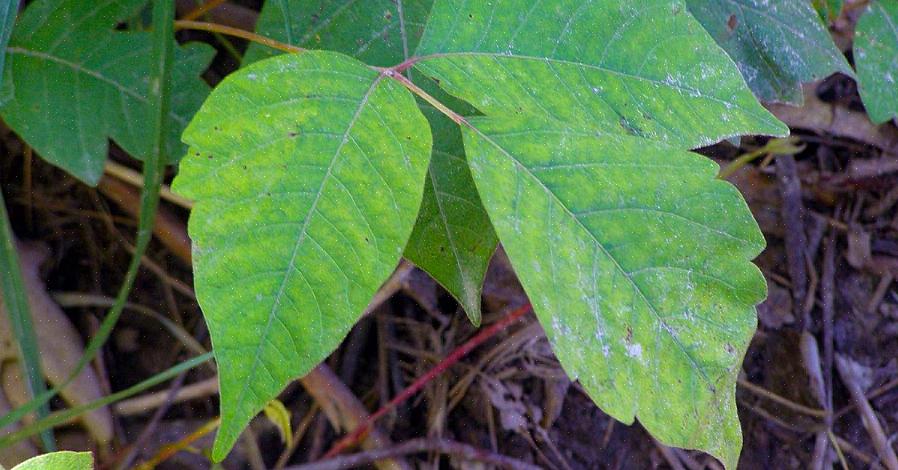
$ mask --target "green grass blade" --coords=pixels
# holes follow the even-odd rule
[[[70,420],[95,409],[126,399],[163,382],[177,376],[183,372],[190,370],[212,359],[212,353],[208,353],[194,357],[128,388],[89,403],[56,412],[34,423],[30,424],[15,432],[0,437],[0,448],[4,448],[38,433],[64,423]]]
[[[95,335],[90,341],[73,374],[62,384],[44,393],[39,394],[28,403],[0,418],[0,428],[17,421],[29,412],[44,405],[73,380],[96,355],[110,335],[122,312],[139,270],[140,261],[152,237],[152,231],[158,204],[164,168],[167,160],[165,140],[168,130],[169,120],[165,118],[171,106],[171,76],[173,49],[173,22],[174,16],[172,0],[155,0],[153,14],[154,27],[153,38],[153,65],[150,83],[150,111],[153,128],[147,137],[152,139],[151,150],[144,158],[144,185],[141,197],[141,209],[135,249],[122,285],[112,307]]]
[[[0,243],[2,247],[0,251],[0,289],[3,293],[3,299],[13,333],[19,348],[22,368],[26,375],[29,393],[34,396],[44,393],[47,389],[43,379],[40,363],[40,353],[28,303],[27,293],[22,276],[17,249],[2,194],[0,194]],[[41,434],[41,439],[46,452],[55,451],[55,441],[51,431]],[[35,409],[39,418],[46,416],[49,412],[49,406],[45,403]]]

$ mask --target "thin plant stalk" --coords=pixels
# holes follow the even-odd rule
[[[33,397],[46,392],[46,384],[43,378],[37,337],[34,328],[16,245],[2,193],[0,193],[0,263],[0,290],[14,337],[18,346],[22,368],[27,379],[28,392]],[[45,450],[50,453],[55,450],[55,441],[50,430],[41,434],[41,440]],[[35,409],[38,419],[49,415],[49,406],[45,403]]]
[[[212,359],[212,353],[206,353],[178,364],[135,385],[92,402],[59,411],[51,414],[47,417],[26,426],[15,432],[0,437],[0,448],[4,448],[52,427],[64,424],[75,418],[98,408],[112,404],[135,395],[179,375],[183,372],[190,370]]]

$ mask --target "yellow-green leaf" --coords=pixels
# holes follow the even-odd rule
[[[229,76],[212,93],[182,137],[190,147],[173,189],[196,201],[188,227],[193,241],[195,289],[209,327],[219,370],[222,421],[213,452],[216,461],[225,457],[247,422],[290,381],[307,373],[338,346],[382,283],[396,266],[411,232],[422,196],[431,147],[429,126],[410,93],[394,81],[347,56],[330,52],[309,52],[266,59]]]
[[[499,0],[491,2],[437,0],[420,46],[416,69],[436,79],[444,89],[475,106],[484,116],[470,118],[463,130],[466,150],[476,185],[501,241],[566,372],[582,383],[593,400],[604,410],[625,423],[637,418],[653,435],[666,444],[705,450],[720,458],[728,467],[734,467],[742,445],[735,403],[735,379],[756,323],[754,305],[765,297],[765,280],[750,260],[762,250],[765,241],[735,187],[716,179],[717,165],[686,150],[745,133],[785,134],[787,129],[758,104],[733,63],[678,1]]]
[[[90,452],[59,451],[34,457],[16,466],[11,470],[93,470],[93,458]]]

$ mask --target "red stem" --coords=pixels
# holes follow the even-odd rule
[[[324,455],[323,459],[328,459],[336,456],[352,446],[365,436],[376,420],[385,415],[397,406],[417,393],[428,383],[455,364],[473,350],[532,310],[532,306],[528,303],[514,310],[497,322],[484,329],[453,351],[433,368],[417,379],[410,385],[386,404],[379,409],[353,431],[340,440]]]

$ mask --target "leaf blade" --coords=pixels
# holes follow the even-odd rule
[[[496,236],[481,205],[469,173],[462,162],[444,162],[446,158],[464,158],[464,150],[458,126],[428,106],[419,103],[431,124],[434,137],[433,171],[427,176],[424,199],[417,223],[405,251],[405,256],[441,284],[463,307],[474,324],[479,325],[481,315],[480,296],[489,261],[497,243]],[[409,53],[417,47],[432,0],[399,1],[385,0],[358,2],[351,0],[312,1],[306,0],[279,0],[265,3],[256,28],[257,32],[301,47],[336,50],[375,65],[394,65],[409,58]],[[257,45],[250,45],[244,64],[279,53]],[[467,216],[458,210],[458,201],[467,201],[473,215]],[[425,80],[422,85],[436,92],[441,91]],[[382,30],[381,19],[387,19],[387,28]],[[369,41],[360,40],[360,35],[371,36]],[[441,98],[452,98],[442,93]],[[438,196],[435,186],[441,188]]]
[[[898,117],[898,43],[898,5],[893,2],[872,1],[858,21],[854,44],[854,54],[857,68],[859,91],[872,122],[879,124]]]
[[[197,201],[188,228],[193,239],[197,294],[209,325],[220,370],[222,424],[212,455],[219,460],[227,454],[245,424],[292,379],[305,374],[339,345],[382,282],[396,266],[414,224],[415,211],[420,204],[431,143],[426,123],[408,92],[357,61],[333,52],[310,52],[267,59],[229,76],[213,93],[183,135],[192,150],[175,182],[176,190]]]
[[[836,72],[855,75],[845,58],[832,40],[824,24],[808,2],[743,0],[686,0],[689,10],[709,33],[730,55],[739,67],[748,84],[761,100],[800,105],[804,99],[800,87],[801,83],[822,79]]]
[[[59,451],[45,454],[32,458],[16,466],[11,470],[51,470],[64,468],[74,470],[90,470],[94,468],[92,454],[88,452]]]
[[[42,0],[29,5],[13,32],[7,52],[9,62],[4,80],[4,102],[0,111],[5,121],[45,159],[90,185],[96,185],[101,175],[107,152],[107,139],[111,138],[129,153],[140,159],[151,151],[143,131],[149,124],[145,120],[151,103],[147,90],[152,42],[150,32],[115,32],[112,28],[119,22],[136,14],[147,0],[116,0],[108,2],[93,2],[87,11],[79,0]],[[197,74],[210,63],[214,51],[209,46],[194,44],[176,48],[176,62],[173,77],[178,80],[176,97],[168,116],[170,123],[166,143],[169,155],[184,154],[178,136],[210,89]]]
[[[495,228],[563,367],[581,382],[598,405],[625,423],[637,418],[663,443],[706,450],[734,467],[742,445],[735,405],[735,375],[755,326],[754,305],[765,296],[765,280],[750,262],[765,243],[742,198],[732,186],[715,180],[716,165],[684,150],[745,133],[785,134],[788,130],[757,103],[732,62],[677,0],[636,2],[506,1],[483,3],[446,0],[436,2],[418,52],[422,57],[415,68],[437,80],[443,89],[475,106],[485,116],[469,118],[463,132],[472,175]]]
[[[646,158],[634,163],[634,153],[616,150],[625,144],[613,138],[566,134],[567,142],[539,134],[558,148],[571,148],[570,153],[550,157],[563,165],[563,176],[551,175],[553,169],[545,166],[548,155],[516,150],[526,145],[515,145],[515,135],[497,135],[494,123],[474,122],[487,138],[468,130],[465,135],[474,177],[504,247],[566,372],[583,384],[596,404],[617,419],[629,424],[635,416],[658,440],[682,447],[700,448],[718,457],[729,466],[734,465],[741,439],[733,394],[737,369],[755,327],[753,304],[764,298],[764,280],[748,261],[763,248],[763,239],[734,189],[698,191],[713,182],[718,187],[729,185],[715,181],[716,167],[694,155],[661,146],[652,149],[642,141],[625,145],[639,148]],[[743,245],[721,244],[710,229],[703,235],[675,224],[691,218],[676,211],[672,194],[682,195],[691,186],[695,188],[686,198],[699,201],[728,201],[724,208],[695,204],[691,209],[715,215],[741,207],[739,227],[750,242]],[[749,293],[742,302],[718,299],[716,307],[731,305],[730,316],[715,315],[710,307],[675,300],[681,290],[706,301],[719,287],[710,282],[726,275],[737,278]],[[654,183],[664,174],[671,193],[666,200],[658,198],[657,184],[639,185],[624,193],[628,203],[619,205],[615,197],[632,177],[633,168],[641,169],[643,178]],[[734,332],[719,331],[697,338],[691,317],[708,317],[709,325],[727,323]],[[737,258],[747,261],[736,271],[731,261],[706,274],[700,269],[716,255],[728,259]],[[663,203],[670,217],[656,218],[634,212]],[[650,260],[626,246],[648,246],[657,254],[666,243],[672,247]],[[713,387],[711,393],[679,383],[680,379]],[[675,259],[674,252],[695,253],[701,251],[709,256]],[[688,187],[676,179],[692,172],[698,173]],[[704,343],[720,344],[720,352],[698,347]],[[662,173],[648,171],[663,157]],[[667,322],[661,318],[682,312],[682,317]],[[593,182],[588,191],[583,184],[571,184],[571,180]],[[655,283],[645,279],[657,269]],[[661,284],[660,292],[645,285]],[[678,353],[684,355],[678,361],[671,360]],[[654,305],[666,298],[663,308]],[[515,176],[504,179],[499,172]],[[682,272],[686,280],[674,276]]]
[[[429,119],[434,137],[433,155],[425,184],[424,196],[416,224],[404,253],[405,257],[432,276],[437,281],[459,302],[474,325],[479,326],[482,318],[481,305],[482,286],[492,255],[499,243],[479,196],[466,161],[461,135],[457,125],[434,109],[422,105],[422,110]]]

